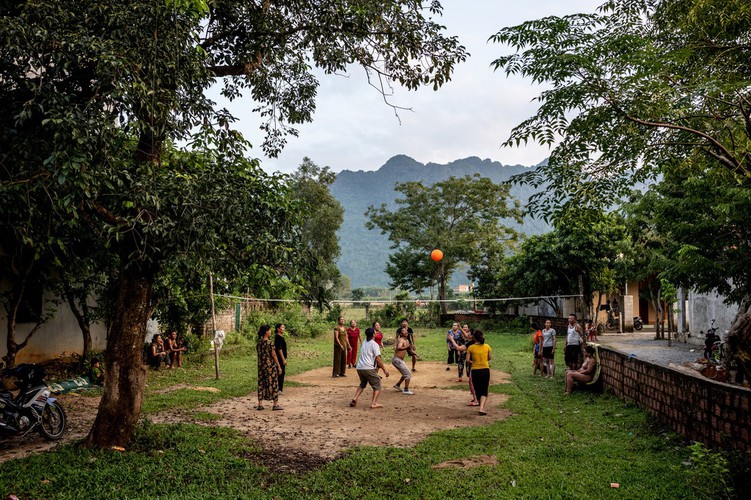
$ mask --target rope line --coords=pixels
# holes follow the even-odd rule
[[[333,300],[329,303],[336,304],[376,304],[399,303],[413,303],[417,302],[424,303],[446,303],[462,301],[494,302],[517,301],[530,301],[540,299],[563,298],[582,298],[581,294],[575,294],[571,295],[560,295],[517,297],[493,298],[478,298],[474,297],[454,299],[410,299],[406,300],[390,299],[356,300]],[[245,301],[272,302],[299,303],[304,301],[297,299],[268,299],[220,294],[214,294],[214,296]]]

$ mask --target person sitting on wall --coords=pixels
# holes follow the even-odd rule
[[[585,358],[582,367],[577,370],[567,370],[565,376],[565,395],[569,395],[573,389],[574,382],[578,382],[584,384],[591,382],[593,380],[597,365],[596,361],[594,357],[595,351],[595,347],[588,345],[585,350]]]

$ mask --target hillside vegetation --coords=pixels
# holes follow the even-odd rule
[[[365,286],[388,286],[389,279],[384,270],[388,255],[391,253],[390,242],[376,230],[366,230],[364,213],[369,206],[384,203],[394,207],[395,192],[394,187],[397,182],[418,181],[430,184],[452,177],[460,177],[477,173],[496,182],[506,182],[513,176],[537,168],[518,165],[504,165],[499,162],[473,157],[457,160],[447,164],[421,163],[406,155],[398,155],[391,158],[378,171],[355,171],[345,170],[339,173],[331,188],[332,195],[344,206],[344,220],[339,233],[341,256],[338,262],[341,272],[351,278],[353,288]],[[507,224],[527,234],[540,234],[549,230],[549,226],[540,220],[526,217],[521,227],[513,222]],[[511,190],[512,195],[524,204],[535,191],[533,187],[515,185]],[[466,283],[465,273],[456,273],[451,284]]]

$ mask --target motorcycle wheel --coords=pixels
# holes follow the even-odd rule
[[[634,324],[634,329],[638,331],[641,331],[643,327],[643,324],[640,322],[638,322]]]
[[[63,407],[56,401],[50,404],[47,404],[42,412],[41,421],[39,424],[39,433],[47,440],[57,440],[61,438],[66,429],[67,419]]]

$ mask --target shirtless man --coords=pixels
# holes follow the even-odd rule
[[[575,381],[584,384],[590,382],[593,378],[597,364],[594,357],[595,349],[593,346],[587,346],[585,350],[585,358],[581,367],[577,370],[567,370],[565,376],[565,395],[569,395],[573,389],[573,385]]]
[[[394,346],[394,354],[391,361],[393,366],[401,373],[401,377],[394,388],[406,395],[413,395],[414,393],[409,388],[411,377],[411,373],[404,360],[407,351],[410,350],[410,344],[408,338],[408,329],[404,326],[400,331],[400,335],[396,340]],[[401,383],[404,382],[404,389],[401,388]]]
[[[412,372],[416,371],[415,367],[417,359],[420,357],[417,355],[415,350],[416,344],[414,337],[414,333],[411,327],[409,327],[408,322],[405,318],[401,322],[400,327],[396,331],[396,340],[400,337],[402,327],[403,328],[407,328],[407,339],[410,345],[410,347],[407,352],[411,359]]]
[[[182,355],[186,348],[181,346],[179,341],[177,339],[177,331],[172,331],[169,336],[166,343],[166,351],[168,352],[169,360],[168,368],[177,367],[182,367]]]

